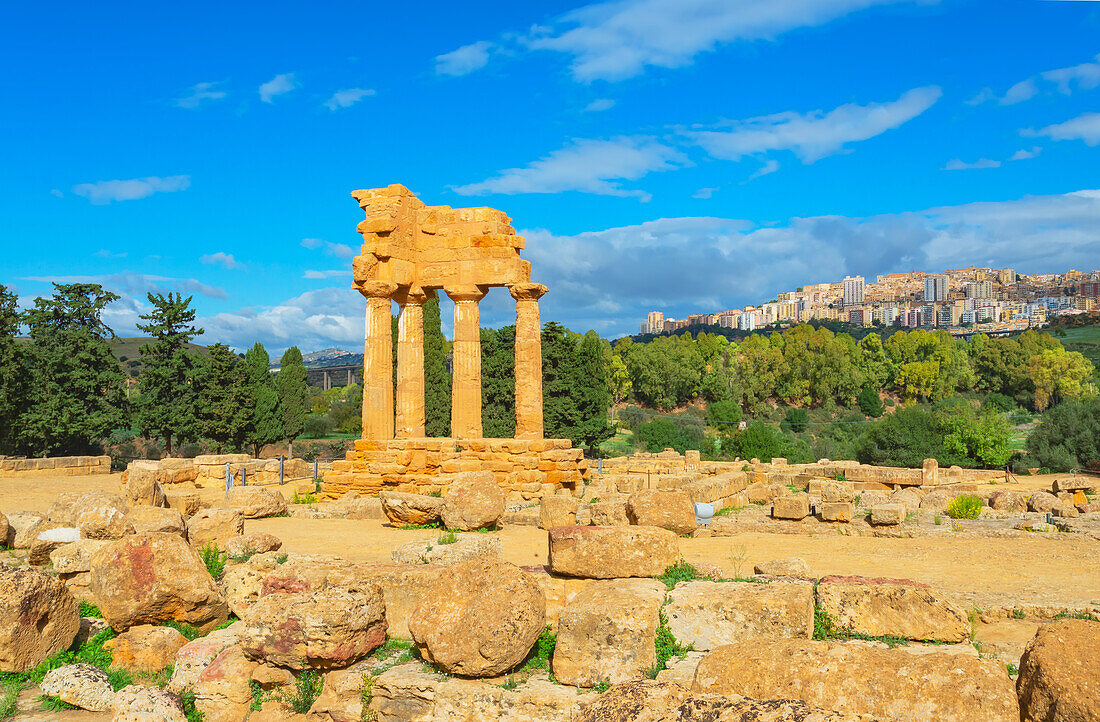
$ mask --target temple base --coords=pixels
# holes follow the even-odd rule
[[[531,500],[558,494],[564,489],[571,493],[579,493],[590,472],[581,449],[574,449],[567,439],[542,439],[536,440],[481,438],[419,438],[382,441],[356,440],[354,451],[348,451],[345,460],[334,462],[332,470],[324,474],[321,490],[328,497],[338,497],[351,490],[363,495],[377,495],[381,489],[422,494],[441,492],[463,471],[488,471],[493,472],[509,501]]]

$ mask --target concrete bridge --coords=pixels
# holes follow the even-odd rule
[[[309,385],[328,390],[334,387],[341,387],[362,382],[363,367],[361,362],[357,364],[352,364],[311,368],[307,368],[307,380]]]

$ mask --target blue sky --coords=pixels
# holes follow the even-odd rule
[[[49,291],[51,280],[95,279],[124,297],[108,314],[115,331],[128,336],[150,289],[193,293],[208,344],[359,348],[364,300],[348,286],[360,212],[349,191],[402,182],[429,204],[497,206],[526,237],[534,277],[552,288],[542,302],[543,317],[612,337],[633,331],[651,308],[675,316],[769,300],[777,292],[846,275],[991,264],[1036,273],[1100,265],[1100,1],[1076,0],[614,0],[610,2],[346,3],[10,3],[0,24],[0,59],[7,70],[0,93],[2,282],[27,302]],[[505,290],[493,290],[481,306],[484,325],[509,324],[514,307]]]

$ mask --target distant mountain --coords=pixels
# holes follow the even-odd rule
[[[143,366],[139,349],[144,345],[152,343],[153,339],[146,337],[122,338],[117,337],[107,340],[112,352],[122,365],[127,374],[136,377],[141,373]],[[186,345],[189,350],[203,354],[208,354],[208,347],[196,344],[190,343]]]
[[[362,363],[363,357],[362,353],[355,353],[335,348],[328,348],[303,355],[303,363],[308,368],[321,368],[335,366],[358,365]],[[279,368],[281,358],[272,358],[271,369]]]

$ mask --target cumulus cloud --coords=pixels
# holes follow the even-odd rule
[[[95,275],[63,275],[26,277],[22,280],[44,283],[96,283],[111,291],[124,295],[144,297],[148,293],[166,293],[170,292],[189,293],[196,293],[212,299],[225,299],[229,296],[224,289],[206,284],[192,278],[177,278],[123,271],[115,274]]]
[[[300,87],[300,83],[296,78],[295,73],[285,73],[274,76],[275,77],[259,86],[258,91],[261,101],[265,103],[272,103],[274,98],[288,93]]]
[[[358,88],[349,88],[335,92],[323,105],[332,111],[352,106],[361,100],[366,97],[375,95],[374,89]]]
[[[1100,255],[1100,189],[1059,195],[1026,197],[1011,201],[976,203],[867,217],[824,216],[792,219],[775,226],[761,227],[744,220],[708,217],[666,218],[636,225],[562,236],[538,229],[522,231],[535,278],[552,289],[542,300],[543,318],[560,320],[575,329],[594,328],[608,334],[634,333],[647,310],[660,309],[673,316],[743,306],[808,283],[838,280],[849,274],[873,275],[917,269],[931,270],[994,263],[1037,273],[1092,266]]]
[[[246,270],[245,265],[237,261],[232,254],[219,251],[212,254],[201,255],[200,260],[203,264],[212,265],[218,265],[228,270]]]
[[[455,187],[455,192],[464,195],[539,193],[553,193],[572,191],[623,197],[635,197],[645,202],[652,196],[644,191],[624,189],[618,181],[637,180],[648,173],[668,170],[689,164],[687,158],[677,151],[651,137],[633,136],[621,136],[607,140],[574,139],[570,144],[520,168],[505,169],[493,178],[481,182]]]
[[[350,259],[357,255],[357,251],[348,245],[329,242],[315,238],[304,238],[301,242],[302,247],[312,250],[321,250],[327,255],[345,259]]]
[[[1100,145],[1100,113],[1085,113],[1062,123],[1048,126],[1036,131],[1022,131],[1024,135],[1037,135],[1046,136],[1056,140],[1081,140],[1090,146]]]
[[[1038,146],[1035,146],[1030,149],[1021,149],[1016,151],[1009,159],[1011,161],[1025,160],[1035,158],[1040,154],[1042,149]]]
[[[490,52],[495,45],[487,41],[479,41],[464,46],[445,54],[440,55],[435,58],[435,71],[438,75],[461,76],[475,71],[485,66],[489,62]]]
[[[701,146],[713,157],[738,161],[744,156],[780,150],[792,151],[807,164],[824,157],[845,151],[845,144],[869,139],[897,127],[922,114],[938,101],[942,94],[939,87],[930,86],[909,90],[896,101],[863,105],[847,104],[828,112],[818,110],[807,113],[787,112],[723,124],[722,129],[685,131],[689,140]]]
[[[192,109],[197,108],[208,101],[214,101],[223,99],[227,96],[227,92],[219,88],[220,82],[202,82],[191,86],[185,94],[174,101],[174,105],[181,108]]]
[[[602,99],[597,99],[591,102],[584,108],[582,112],[599,112],[607,110],[611,108],[615,105],[615,101],[613,99],[601,98]]]
[[[224,342],[236,349],[243,350],[260,340],[270,351],[296,345],[305,350],[335,346],[361,349],[364,336],[364,319],[365,301],[359,293],[349,288],[326,288],[309,291],[275,305],[244,308],[200,317],[198,322],[206,331],[207,338]]]
[[[141,199],[159,192],[175,192],[187,189],[190,185],[190,178],[187,174],[167,177],[149,177],[125,180],[100,181],[95,183],[86,183],[75,185],[72,189],[75,194],[86,198],[93,204],[100,205],[118,201]]]

